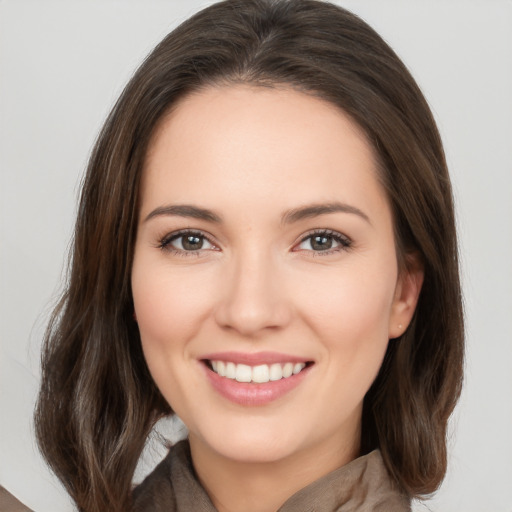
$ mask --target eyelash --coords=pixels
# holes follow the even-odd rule
[[[203,249],[193,250],[189,251],[172,247],[170,244],[174,241],[186,236],[193,236],[205,240],[214,247],[216,247],[214,243],[210,239],[210,238],[200,231],[185,229],[165,235],[158,243],[157,247],[163,251],[167,251],[174,255],[185,257],[198,256]]]
[[[329,238],[333,240],[339,244],[339,246],[334,248],[322,251],[307,250],[307,252],[311,252],[314,257],[321,256],[326,256],[343,251],[350,249],[352,245],[352,240],[347,237],[347,236],[335,231],[326,229],[318,229],[305,235],[300,241],[297,245],[300,245],[306,241],[315,237],[320,237]]]
[[[183,257],[198,256],[201,251],[212,249],[187,250],[174,248],[171,245],[172,242],[186,236],[193,236],[205,240],[215,248],[216,246],[207,235],[200,231],[192,230],[182,230],[165,235],[159,241],[157,246],[160,250],[170,252],[171,254]],[[304,235],[299,242],[294,247],[294,248],[315,237],[319,237],[330,238],[340,245],[332,249],[320,251],[301,249],[310,253],[314,256],[325,256],[350,249],[352,242],[347,236],[335,231],[324,229],[318,229]],[[295,252],[302,250],[298,248]]]

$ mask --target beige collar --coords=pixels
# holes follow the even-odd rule
[[[332,472],[307,486],[293,495],[276,512],[407,512],[411,511],[409,499],[399,492],[388,474],[379,451],[375,450]],[[192,464],[188,441],[182,441],[174,446],[168,455],[134,492],[134,512],[217,512],[205,491],[197,479]]]

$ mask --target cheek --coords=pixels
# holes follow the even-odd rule
[[[186,279],[167,265],[141,258],[135,260],[132,272],[132,291],[137,322],[139,329],[144,356],[153,379],[167,401],[184,419],[188,419],[187,410],[183,405],[194,387],[194,373],[189,370],[194,361],[190,353],[193,340],[197,333],[205,310],[207,289],[201,285],[201,279],[194,280]]]
[[[339,400],[339,410],[349,410],[361,401],[378,373],[388,345],[389,319],[395,291],[396,273],[393,259],[387,270],[379,265],[364,265],[347,268],[323,277],[317,273],[315,282],[304,281],[298,300],[302,300],[302,317],[320,341],[324,360],[328,362],[326,373],[326,384],[333,400]],[[308,290],[317,290],[316,294],[311,294]]]
[[[392,266],[387,269],[374,271],[368,266],[362,266],[342,269],[338,272],[329,272],[322,276],[318,273],[313,277],[305,276],[297,293],[297,300],[302,303],[301,310],[306,319],[324,332],[328,338],[339,337],[344,332],[347,336],[347,341],[353,337],[363,342],[365,337],[356,335],[357,333],[384,337],[387,342],[388,324],[396,286],[396,272]]]
[[[140,265],[135,264],[132,274],[132,290],[135,310],[143,344],[147,341],[161,342],[167,345],[172,345],[185,338],[192,335],[198,324],[198,320],[204,307],[204,301],[206,290],[199,276],[193,280],[189,278],[185,280],[164,265],[158,266],[140,262]]]
[[[360,410],[364,397],[379,372],[388,344],[388,323],[394,292],[394,281],[381,275],[363,276],[351,271],[338,280],[330,280],[328,293],[317,294],[304,303],[303,317],[308,324],[310,331],[314,332],[321,345],[323,376],[320,386],[324,388],[316,391],[316,396],[329,396],[329,406],[319,411],[324,419],[326,425],[338,425]],[[308,295],[304,289],[304,298]]]

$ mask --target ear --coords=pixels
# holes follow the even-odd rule
[[[419,254],[415,253],[410,253],[405,256],[405,263],[403,268],[399,274],[389,320],[389,339],[397,338],[403,334],[411,322],[420,294],[424,278],[424,267]]]

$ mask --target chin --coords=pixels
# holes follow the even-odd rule
[[[295,452],[294,447],[286,446],[281,442],[273,440],[256,440],[248,443],[220,443],[217,449],[219,454],[228,459],[241,463],[273,463],[287,458]]]
[[[289,429],[277,426],[273,427],[269,425],[263,426],[259,425],[252,428],[235,427],[216,429],[217,428],[208,429],[206,435],[201,435],[201,442],[206,444],[215,452],[224,458],[239,462],[252,463],[269,463],[284,459],[299,450],[304,443],[297,439]]]

